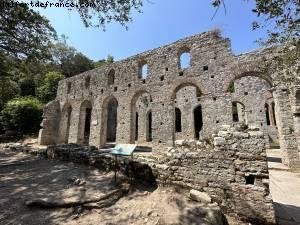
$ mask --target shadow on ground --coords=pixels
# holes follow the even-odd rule
[[[58,224],[64,224],[65,221],[73,219],[77,212],[75,208],[52,210],[30,209],[23,203],[33,198],[43,198],[54,200],[76,200],[94,197],[104,194],[115,188],[112,173],[102,173],[93,168],[88,168],[82,165],[78,165],[71,163],[65,163],[40,159],[25,155],[21,153],[4,152],[0,150],[0,225],[17,224],[23,225],[34,224],[47,224],[51,225]],[[75,177],[81,178],[85,180],[86,184],[82,186],[75,185],[71,180]]]

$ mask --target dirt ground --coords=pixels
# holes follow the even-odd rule
[[[29,208],[25,205],[25,201],[37,198],[56,200],[75,200],[100,196],[114,189],[113,173],[104,173],[92,168],[82,165],[46,160],[20,153],[4,151],[0,148],[0,225],[57,225],[61,224],[68,225],[103,225],[101,224],[111,225],[136,224],[134,225],[177,224],[208,224],[205,220],[198,216],[188,214],[187,209],[194,203],[189,201],[186,193],[178,193],[171,189],[138,186],[135,191],[122,198],[113,205],[103,209],[96,209],[88,210],[81,207],[62,209],[39,209]],[[230,224],[235,225],[240,225],[241,223],[236,221],[232,218],[228,217]],[[75,184],[74,179],[80,181]]]

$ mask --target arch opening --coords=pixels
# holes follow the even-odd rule
[[[133,97],[131,103],[131,124],[130,143],[134,143],[136,142],[142,145],[143,143],[152,141],[152,113],[151,109],[152,99],[149,93],[145,91],[138,91]]]
[[[202,108],[200,104],[199,106],[197,106],[194,110],[194,124],[195,138],[198,139],[200,138],[200,133],[202,129],[203,125],[202,110]]]
[[[108,73],[108,86],[113,85],[114,85],[115,81],[115,72],[113,69],[109,71],[111,72]]]
[[[185,69],[191,66],[191,59],[190,48],[188,47],[183,47],[179,49],[178,54],[178,65],[179,69]]]
[[[80,111],[79,122],[78,139],[78,143],[81,144],[87,144],[89,143],[91,124],[92,106],[91,102],[86,100],[81,104]]]
[[[138,127],[139,116],[137,112],[136,113],[136,117],[135,122],[136,120],[135,125],[135,141],[139,140],[138,139],[138,129],[139,125]]]
[[[266,102],[265,107],[266,124],[269,125],[267,126],[271,125],[270,118],[269,106]]]
[[[202,109],[200,105],[202,100],[201,96],[201,92],[200,88],[196,85],[188,82],[189,83],[183,83],[179,85],[175,88],[171,98],[172,100],[173,109],[172,114],[173,126],[172,130],[173,134],[173,141],[178,140],[185,140],[200,139],[200,131],[202,130],[203,126]]]
[[[181,117],[181,113],[180,109],[176,107],[175,110],[175,132],[182,132]]]
[[[150,110],[147,115],[146,131],[146,140],[147,142],[151,142],[152,140],[152,113]]]
[[[184,52],[180,55],[180,69],[185,69],[189,67],[190,67],[190,52],[188,51]]]
[[[106,141],[109,142],[116,142],[117,132],[117,118],[118,102],[115,98],[111,98],[108,103],[107,106],[107,122],[106,127],[107,131],[106,136]]]
[[[232,93],[239,92],[240,89],[249,89],[247,90],[249,91],[245,91],[250,93],[252,92],[249,88],[257,87],[257,91],[265,91],[273,86],[272,78],[260,72],[257,72],[254,71],[250,72],[246,72],[241,74],[237,76],[232,80],[231,80],[226,88],[226,91]],[[251,85],[249,86],[250,83],[255,83],[253,82],[257,83],[255,85]]]

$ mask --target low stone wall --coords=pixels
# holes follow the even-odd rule
[[[207,140],[202,142],[196,141],[177,141],[174,147],[167,150],[163,150],[151,153],[135,153],[133,161],[127,158],[120,158],[118,164],[118,169],[127,175],[130,175],[137,180],[145,182],[152,185],[156,184],[178,186],[188,189],[194,189],[208,193],[214,202],[217,202],[224,212],[236,214],[239,217],[254,224],[274,224],[275,220],[272,200],[269,191],[269,179],[264,134],[256,128],[247,130],[241,126],[232,127],[228,126],[223,126],[217,135],[214,135],[212,144]],[[23,151],[53,159],[57,159],[81,163],[95,167],[105,171],[110,171],[114,169],[115,162],[115,158],[106,151],[100,151],[96,148],[79,146],[74,144],[68,145],[56,145],[50,146],[44,151],[31,150],[26,146]],[[18,149],[23,149],[19,145]]]
[[[147,158],[139,158],[140,161],[145,161],[155,170],[158,175],[157,181],[162,184],[178,185],[183,187],[196,189],[207,192],[212,198],[216,202],[227,212],[233,212],[248,221],[260,224],[274,223],[274,212],[271,197],[269,191],[269,179],[266,155],[264,135],[261,131],[254,129],[243,130],[241,127],[235,127],[223,126],[221,130],[214,138],[214,145],[207,143],[191,141],[176,141],[175,147],[170,149],[166,152],[161,152],[151,159]]]

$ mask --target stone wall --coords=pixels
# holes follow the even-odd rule
[[[50,106],[45,107],[43,127],[40,133],[39,138],[41,144],[76,143],[99,147],[104,147],[112,142],[119,143],[136,143],[140,145],[145,144],[151,146],[154,151],[174,146],[176,139],[189,139],[196,140],[208,138],[214,133],[218,131],[222,125],[233,124],[233,103],[239,103],[239,114],[243,114],[243,120],[250,126],[261,126],[267,141],[277,142],[277,125],[283,126],[283,123],[267,125],[267,113],[271,119],[273,114],[265,112],[265,104],[272,106],[274,82],[277,74],[268,74],[265,67],[266,63],[271,61],[276,54],[276,49],[263,49],[235,56],[231,52],[230,40],[221,36],[217,31],[211,31],[180,40],[174,43],[154,49],[102,67],[78,75],[64,80],[60,81],[56,99],[53,103],[53,111]],[[179,108],[181,112],[182,132],[176,132],[175,121],[175,108]],[[85,131],[87,105],[91,110],[91,120],[89,126],[89,133]],[[187,67],[182,68],[181,57],[183,53],[190,55],[190,60]],[[112,114],[110,108],[112,100],[118,107],[114,108],[115,116],[111,118]],[[274,99],[274,105],[287,100],[281,97]],[[275,113],[283,114],[287,111],[278,106]],[[147,73],[142,74],[142,67],[147,65]],[[279,139],[283,141],[285,134],[281,131]],[[147,96],[147,107],[142,101]],[[230,90],[232,82],[236,88]],[[290,162],[291,166],[297,165]],[[285,130],[282,126],[279,130]],[[199,113],[194,117],[196,111]]]
[[[148,157],[144,159],[140,158],[139,160],[147,162],[159,174],[158,181],[163,184],[176,185],[187,188],[191,188],[206,192],[226,211],[237,213],[239,217],[244,218],[257,224],[274,223],[274,214],[271,197],[269,191],[269,179],[266,155],[264,134],[256,128],[245,130],[241,125],[234,128],[229,126],[223,126],[214,139],[214,146],[206,141],[202,142],[192,141],[176,141],[175,147],[171,148],[167,151],[163,151],[152,158],[152,160]]]
[[[274,212],[272,203],[272,199],[269,192],[269,178],[266,154],[266,150],[264,133],[257,127],[248,128],[242,123],[238,123],[233,126],[223,125],[218,133],[214,135],[213,139],[206,139],[202,141],[188,140],[177,140],[174,147],[150,153],[134,153],[133,161],[126,158],[119,158],[118,168],[127,175],[131,174],[138,182],[142,181],[151,184],[157,183],[161,185],[170,185],[188,189],[194,189],[208,193],[213,201],[217,202],[224,211],[235,214],[239,217],[254,224],[274,224]],[[57,146],[49,146],[45,154],[50,158],[54,158],[88,164],[107,171],[114,169],[115,161],[114,157],[110,155],[108,150],[104,151],[100,151],[92,147],[85,147],[77,145],[59,145]]]

